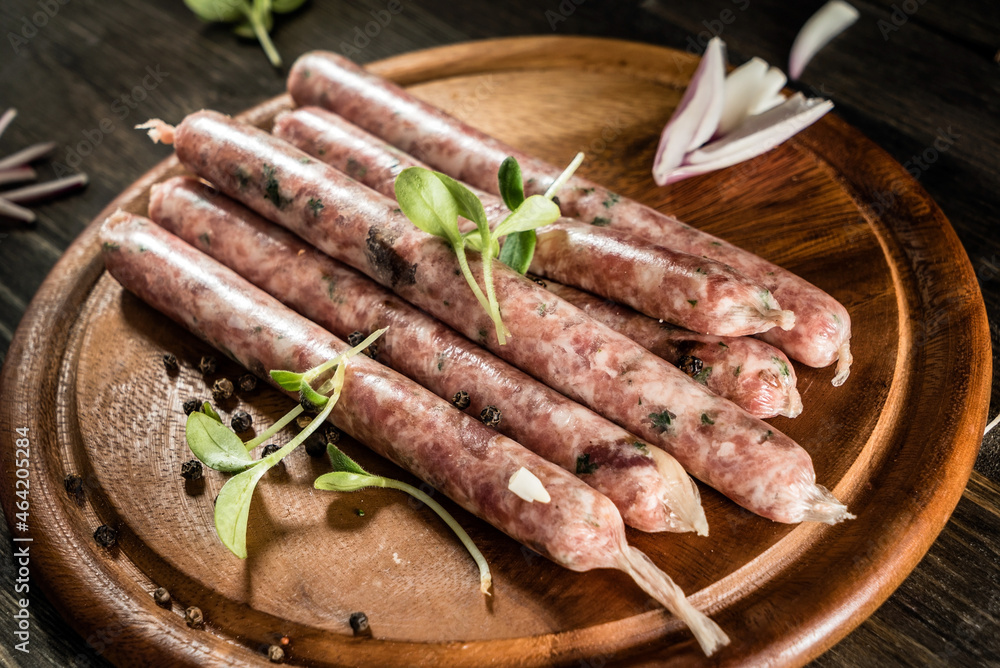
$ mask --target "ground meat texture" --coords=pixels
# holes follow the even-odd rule
[[[623,524],[613,504],[569,473],[547,462],[391,370],[360,355],[347,366],[343,393],[332,415],[339,428],[423,479],[471,512],[570,569],[577,570],[612,566],[625,541]],[[106,260],[107,269],[129,290],[206,340],[228,350],[246,367],[262,376],[270,369],[307,370],[347,350],[348,345],[294,312],[232,272],[145,219],[120,212],[109,219],[102,230]],[[539,477],[553,499],[553,503],[528,503],[506,489],[510,476],[523,466]]]
[[[692,474],[754,512],[780,522],[816,520],[835,522],[847,516],[846,509],[817,483],[810,456],[792,440],[719,397],[662,360],[497,261],[494,267],[494,281],[505,323],[512,335],[506,346],[497,345],[492,322],[458,274],[457,259],[445,242],[420,231],[401,214],[394,201],[367,189],[334,168],[308,159],[307,155],[267,133],[214,112],[204,111],[189,115],[174,131],[176,153],[183,165],[264,216],[299,234],[322,250],[356,268],[517,367],[622,426],[635,435],[668,451]],[[282,182],[282,205],[275,205],[261,184],[273,178]],[[374,236],[392,243],[373,256],[365,240]],[[472,275],[482,275],[481,262],[475,253],[468,254]],[[321,198],[325,206],[316,216],[307,201]],[[673,412],[677,418],[667,426],[658,417]],[[411,267],[402,281],[397,266]],[[700,416],[709,415],[715,424],[704,425]]]
[[[658,322],[631,309],[573,288],[549,280],[548,289],[584,311],[590,316],[631,339],[662,358],[680,367],[715,393],[732,401],[756,417],[765,418],[777,415],[796,417],[802,412],[802,401],[796,386],[797,381],[794,367],[782,351],[758,339],[745,337],[723,337],[698,334]],[[683,369],[686,358],[701,360],[700,368]]]
[[[640,551],[627,544],[624,525],[613,503],[572,475],[450,406],[447,402],[367,357],[359,356],[347,363],[342,396],[331,416],[350,435],[412,472],[467,509],[526,545],[571,570],[614,568],[626,573],[646,592],[687,623],[707,655],[730,641],[718,626],[690,605],[677,585]],[[109,272],[138,297],[231,354],[234,359],[262,377],[265,369],[307,370],[349,349],[344,343],[146,219],[119,211],[105,222],[100,235]],[[549,503],[525,501],[508,489],[509,479],[523,467],[535,475],[552,497]]]
[[[589,455],[599,469],[590,482],[614,501],[628,524],[644,530],[688,530],[702,518],[696,495],[689,480],[683,480],[678,492],[662,478],[646,443],[508,365],[348,267],[311,248],[300,239],[225,197],[206,198],[198,181],[177,177],[155,187],[151,195],[150,214],[158,223],[230,267],[260,287],[337,334],[353,336],[358,325],[369,331],[386,327],[380,360],[463,410],[471,406],[477,415],[494,403],[503,415],[499,430],[573,473],[579,456]],[[693,510],[685,513],[685,504],[668,502],[687,491]]]
[[[410,95],[394,84],[365,71],[344,57],[328,52],[312,52],[299,57],[289,73],[288,88],[296,104],[323,106],[453,177],[492,192],[497,193],[496,172],[503,159],[511,155],[519,161],[528,194],[541,194],[562,170],[492,138]],[[632,233],[673,249],[723,262],[768,288],[783,307],[796,313],[796,326],[790,330],[772,329],[761,337],[808,366],[823,367],[839,361],[833,383],[840,386],[849,375],[851,324],[847,310],[831,296],[790,272],[737,247],[581,177],[573,177],[559,194],[562,213],[587,221],[600,219],[602,225]]]
[[[767,289],[721,263],[657,246],[619,230],[608,230],[565,217],[537,230],[537,243],[531,264],[531,271],[621,301],[651,316],[661,318],[696,331],[721,335],[740,336],[764,332],[778,325],[791,326],[792,314],[781,310]],[[355,176],[362,183],[394,199],[394,179],[403,168],[427,166],[321,108],[310,107],[281,115],[272,132],[322,161]],[[473,189],[483,203],[491,225],[498,224],[511,213],[497,196]]]

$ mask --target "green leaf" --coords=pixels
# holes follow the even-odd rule
[[[196,457],[210,468],[226,472],[243,471],[254,463],[242,441],[235,433],[215,419],[200,412],[192,412],[188,417],[186,425],[186,439],[189,447]]]
[[[271,377],[281,388],[294,392],[299,391],[303,378],[303,374],[282,370],[273,370],[269,372]]]
[[[250,8],[244,0],[184,0],[184,4],[200,19],[211,22],[233,22],[245,17],[249,14]]]
[[[331,461],[334,471],[343,471],[365,475],[370,475],[364,469],[351,458],[344,453],[332,443],[327,443],[327,451]]]
[[[515,158],[508,156],[502,163],[498,171],[499,191],[504,202],[509,210],[514,211],[521,206],[525,199],[521,169]]]
[[[539,195],[533,195],[527,199],[494,230],[493,235],[498,238],[513,233],[535,229],[551,223],[558,219],[561,214],[559,208],[554,202]]]
[[[453,246],[461,243],[462,239],[457,223],[459,212],[459,205],[452,193],[434,173],[423,168],[411,167],[402,171],[395,181],[395,192],[398,204],[405,215],[420,229],[428,233],[449,240]]]
[[[214,514],[216,531],[224,545],[237,556],[242,559],[247,558],[246,535],[250,507],[254,490],[260,479],[273,465],[268,457],[258,463],[251,468],[231,478],[223,487],[217,497]]]
[[[314,483],[314,488],[328,491],[349,492],[357,491],[368,487],[377,486],[379,476],[372,476],[366,473],[361,474],[347,471],[337,471],[325,474],[317,478]]]
[[[311,404],[317,408],[321,408],[326,405],[328,399],[325,395],[321,394],[315,390],[308,383],[302,383],[300,387],[300,397],[306,399]]]
[[[537,240],[537,235],[534,229],[515,233],[507,236],[499,256],[500,261],[521,274],[525,274],[530,267]]]
[[[488,230],[488,221],[482,204],[478,197],[464,185],[444,174],[439,172],[433,172],[450,192],[458,205],[458,214],[475,223],[481,232],[484,227]]]
[[[214,410],[210,403],[206,401],[202,404],[201,412],[211,418],[220,423],[222,423],[222,420],[218,413]]]

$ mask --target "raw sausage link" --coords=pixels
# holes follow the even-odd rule
[[[540,280],[542,285],[600,322],[638,343],[655,354],[680,367],[715,393],[729,399],[757,417],[764,418],[779,415],[796,417],[802,412],[802,402],[796,387],[796,376],[794,368],[782,351],[758,339],[746,337],[721,337],[693,333],[652,319],[629,308],[550,280]]]
[[[494,139],[414,97],[397,86],[363,70],[345,58],[329,52],[313,52],[298,58],[289,75],[288,88],[296,104],[323,106],[451,176],[496,193],[495,175],[502,160],[509,155],[517,159],[533,193],[543,192],[559,173],[560,169]],[[790,357],[817,368],[838,362],[833,384],[839,386],[847,379],[852,359],[849,345],[851,333],[850,318],[845,308],[829,295],[794,274],[733,245],[632,200],[624,198],[583,177],[575,177],[560,191],[560,205],[564,213],[588,222],[600,219],[608,224],[673,249],[721,261],[769,288],[783,306],[795,312],[797,325],[788,331],[774,328],[760,337],[785,351]]]
[[[836,522],[849,516],[845,507],[817,483],[810,456],[791,439],[711,392],[672,366],[497,261],[493,267],[496,290],[511,340],[501,347],[492,334],[493,323],[460,276],[457,260],[446,243],[415,228],[394,202],[267,133],[212,111],[190,114],[177,128],[159,132],[164,138],[172,133],[181,164],[259,213],[300,235],[328,254],[356,268],[526,372],[672,454],[691,473],[750,510],[775,521],[794,522],[809,520]],[[479,257],[470,252],[469,264],[474,276],[483,274]]]
[[[716,625],[689,604],[678,587],[641,552],[627,545],[622,518],[609,500],[573,476],[457,410],[423,388],[362,355],[348,363],[343,393],[331,416],[334,422],[348,433],[448,495],[452,500],[517,540],[570,569],[614,568],[628,572],[645,591],[687,622],[707,654],[730,641]],[[348,346],[235,274],[146,219],[119,211],[106,221],[101,236],[107,269],[123,286],[264,378],[269,369],[307,370],[346,350]],[[508,479],[523,466],[537,476],[551,497],[550,503],[526,502],[508,489]]]
[[[582,309],[599,321],[627,336],[675,365],[684,357],[698,357],[704,367],[695,377],[717,394],[731,400],[757,417],[765,418],[781,414],[795,418],[802,410],[801,400],[795,388],[795,372],[784,353],[770,345],[755,339],[700,335],[657,322],[626,307],[616,305],[551,281],[549,289]],[[272,130],[274,134],[387,196],[394,197],[395,178],[404,169],[421,163],[338,116],[316,106],[279,114]],[[559,256],[573,251],[561,243],[581,227],[565,219],[540,231],[532,270],[548,277],[552,265],[559,263]],[[498,197],[478,191],[490,220],[501,219],[509,213]],[[600,272],[601,280],[595,278],[602,264],[590,258],[582,275],[596,283],[613,283],[616,276],[604,281],[608,272]],[[632,280],[625,292],[632,292],[643,280],[656,281],[648,277]],[[583,226],[585,235],[596,236],[590,226]],[[644,250],[629,248],[628,255],[641,254]],[[559,230],[556,234],[545,233],[550,227]]]
[[[505,363],[350,268],[317,251],[297,237],[192,178],[178,177],[152,187],[149,209],[151,219],[342,339],[359,330],[364,334],[389,327],[378,343],[376,359],[448,400],[462,390],[469,392],[469,414],[478,415],[490,404],[501,410],[499,430],[543,457],[574,473],[614,502],[628,525],[646,531],[708,531],[696,486],[671,457]],[[672,474],[667,480],[657,465],[665,457],[662,469]]]
[[[619,230],[602,229],[566,217],[537,230],[537,242],[531,271],[624,302],[644,313],[696,331],[718,335],[741,336],[762,332],[779,325],[790,329],[795,320],[792,312],[782,311],[768,290],[727,266],[708,259],[659,247]],[[405,168],[426,166],[337,116],[316,106],[283,114],[276,119],[273,133],[388,197],[395,198],[394,177]],[[490,225],[497,225],[510,213],[498,196],[474,190],[483,202]]]

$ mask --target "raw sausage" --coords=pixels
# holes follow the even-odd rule
[[[641,552],[628,545],[620,516],[612,502],[573,476],[457,410],[433,394],[374,361],[359,355],[348,363],[342,396],[331,416],[341,429],[448,495],[452,500],[522,543],[571,570],[584,571],[596,568],[615,568],[628,573],[645,591],[687,622],[707,655],[730,641],[714,623],[691,606],[677,586]],[[106,221],[100,235],[107,269],[124,287],[261,376],[273,369],[304,371],[346,350],[349,346],[150,221],[119,210]],[[547,503],[526,501],[508,489],[509,478],[523,467],[540,479],[552,500]]]
[[[416,98],[390,82],[366,72],[347,59],[329,52],[312,52],[299,57],[289,74],[288,89],[297,104],[324,106],[410,154],[457,179],[497,193],[496,172],[504,157],[513,156],[519,161],[531,193],[542,193],[562,170],[496,140]],[[583,178],[575,176],[560,193],[560,205],[564,213],[588,222],[600,218],[610,225],[676,250],[721,261],[769,288],[782,305],[796,314],[796,326],[789,330],[773,329],[760,336],[797,360],[817,368],[838,362],[832,384],[839,386],[848,378],[852,358],[850,352],[851,322],[846,309],[831,296],[792,273],[735,246]]]
[[[493,269],[500,308],[512,339],[502,347],[491,334],[494,325],[459,275],[457,259],[444,241],[418,230],[392,201],[268,133],[212,111],[201,111],[190,115],[175,129],[160,123],[150,122],[159,137],[173,140],[180,163],[252,209],[305,238],[322,251],[358,269],[519,368],[673,455],[691,473],[753,512],[781,522],[818,521],[836,523],[851,516],[843,505],[817,483],[809,454],[788,437],[711,392],[680,371],[497,261]],[[469,265],[474,275],[482,274],[478,255],[470,252]]]
[[[376,359],[448,400],[461,390],[468,393],[469,414],[478,415],[490,404],[501,410],[499,430],[543,457],[576,474],[615,503],[627,524],[644,531],[708,531],[697,488],[675,459],[500,360],[355,271],[316,250],[291,233],[263,219],[242,206],[192,178],[177,177],[152,187],[149,209],[151,219],[342,339],[359,330],[362,334],[389,327],[378,343]]]

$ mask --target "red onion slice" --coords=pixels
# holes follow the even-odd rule
[[[34,222],[36,218],[35,213],[28,209],[13,203],[1,197],[0,198],[0,216],[3,216],[23,221],[29,223]]]
[[[9,202],[24,203],[59,194],[81,187],[89,182],[86,174],[81,173],[59,179],[38,184],[34,184],[20,188],[0,193],[3,198]]]
[[[792,80],[797,80],[808,63],[818,51],[844,30],[858,20],[860,15],[857,9],[842,0],[830,0],[807,21],[797,35],[790,52],[789,67],[789,74]]]
[[[683,162],[685,153],[708,140],[714,132],[722,111],[724,80],[724,66],[723,43],[719,38],[713,38],[708,44],[706,51],[694,73],[686,91],[673,115],[662,132],[653,167],[654,180],[661,186],[669,173]]]
[[[32,145],[0,160],[0,170],[6,170],[15,167],[26,165],[31,162],[50,153],[56,146],[55,142],[45,142]]]
[[[5,185],[7,184],[33,180],[37,178],[37,174],[34,169],[27,167],[19,167],[0,171],[0,185]]]

